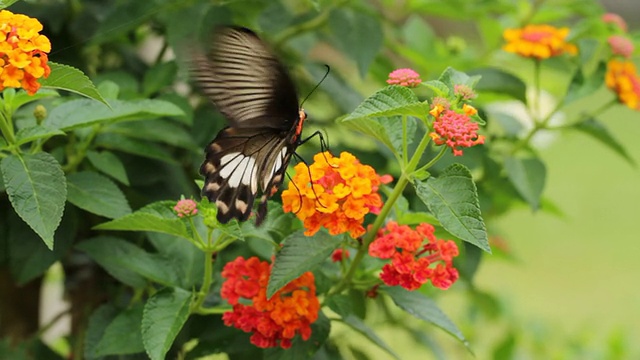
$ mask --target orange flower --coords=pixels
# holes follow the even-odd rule
[[[528,25],[520,29],[505,29],[503,36],[507,43],[503,47],[504,51],[515,53],[524,57],[532,57],[540,60],[560,55],[566,52],[573,55],[577,53],[577,46],[566,42],[565,40],[569,33],[570,28],[558,28],[548,25]]]
[[[351,153],[343,152],[338,159],[328,152],[315,154],[313,164],[308,167],[302,162],[293,167],[296,173],[282,194],[283,208],[285,212],[294,212],[299,219],[303,221],[306,230],[304,235],[311,236],[322,227],[326,227],[333,236],[347,231],[355,238],[364,234],[365,230],[363,226],[364,216],[369,213],[378,213],[383,202],[377,191],[381,181],[373,168],[367,165],[363,165]]]
[[[623,103],[633,110],[640,110],[640,82],[635,65],[631,62],[622,60],[613,59],[608,62],[607,68],[607,72],[605,76],[605,80],[608,87],[616,93],[620,102]]]
[[[310,324],[317,320],[320,306],[316,294],[314,275],[310,272],[306,272],[277,292],[270,299],[266,299],[266,290],[271,269],[271,265],[265,261],[260,261],[256,256],[246,259],[239,257],[223,266],[222,276],[226,279],[221,288],[221,297],[228,300],[233,307],[232,311],[224,313],[223,318],[225,325],[235,327],[244,331],[253,333],[250,339],[251,343],[262,348],[274,347],[279,346],[287,350],[291,345],[291,341],[298,332],[304,340],[308,340],[311,334]]]
[[[0,91],[7,87],[24,88],[31,96],[41,87],[36,79],[49,77],[50,69],[47,63],[48,59],[47,54],[51,49],[51,43],[47,37],[38,33],[44,28],[39,21],[21,14],[14,14],[6,10],[0,10]]]

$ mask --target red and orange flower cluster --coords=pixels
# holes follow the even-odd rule
[[[304,222],[305,235],[312,236],[323,226],[333,235],[349,232],[351,236],[355,238],[364,234],[365,230],[363,226],[364,217],[369,213],[378,214],[382,205],[382,199],[377,192],[382,180],[371,166],[361,164],[357,158],[348,152],[342,152],[338,159],[328,152],[314,155],[314,163],[308,167],[303,163],[299,163],[294,167],[295,173],[286,190],[282,194],[283,208],[285,212],[294,212],[298,218]]]
[[[531,24],[523,28],[513,29],[505,29],[503,36],[507,43],[503,47],[504,51],[515,53],[521,56],[534,58],[540,60],[561,55],[561,54],[566,53],[573,55],[577,53],[577,47],[567,42],[566,39],[570,31],[569,28],[559,28],[549,25],[535,25]]]
[[[399,225],[395,222],[389,222],[386,227],[379,231],[377,237],[370,245],[369,252],[371,256],[383,259],[391,259],[391,263],[385,264],[382,269],[380,276],[384,283],[391,286],[399,285],[408,290],[415,290],[430,280],[434,286],[443,289],[449,288],[459,277],[458,271],[453,267],[453,258],[459,255],[458,248],[454,241],[437,239],[434,234],[435,230],[431,224],[419,224],[415,230],[406,225]],[[425,238],[428,242],[424,243]]]
[[[299,333],[303,340],[308,340],[311,335],[311,324],[317,320],[320,305],[316,295],[316,289],[312,272],[306,272],[277,292],[270,299],[266,299],[266,289],[272,265],[265,261],[260,261],[256,256],[246,259],[239,257],[223,266],[222,276],[226,279],[221,288],[221,296],[233,306],[233,310],[224,314],[223,319],[225,325],[235,327],[244,331],[253,333],[249,341],[259,347],[264,348],[280,346],[285,349],[289,348],[295,335]]]
[[[429,135],[437,145],[445,145],[451,148],[454,156],[462,156],[464,152],[460,149],[464,147],[469,147],[480,144],[484,144],[485,136],[476,134],[479,128],[478,123],[472,121],[471,116],[477,114],[477,110],[471,106],[466,104],[463,105],[462,113],[450,110],[443,102],[435,103],[430,113],[435,119],[433,126],[434,130]]]
[[[38,33],[43,29],[42,24],[36,19],[20,14],[15,14],[3,9],[0,13],[0,91],[7,87],[23,88],[32,96],[40,87],[37,79],[49,76],[50,69],[47,63],[48,59],[47,54],[51,49],[51,43],[47,37]]]

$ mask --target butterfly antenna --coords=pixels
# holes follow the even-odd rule
[[[303,100],[300,105],[300,108],[302,108],[302,106],[306,101],[315,91],[322,83],[327,77],[330,72],[330,66],[326,64],[324,66],[326,67],[326,71],[322,78],[321,79],[313,88]]]

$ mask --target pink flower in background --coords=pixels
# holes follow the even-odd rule
[[[421,83],[420,75],[415,71],[411,69],[407,68],[403,68],[392,71],[389,75],[387,82],[390,85],[397,85],[409,87],[415,87]]]
[[[177,202],[173,209],[181,219],[183,217],[188,217],[196,215],[198,211],[197,209],[197,205],[195,201],[190,199],[184,199]]]
[[[618,55],[622,56],[626,58],[630,58],[634,50],[634,46],[631,40],[624,36],[618,35],[611,35],[607,40],[609,44],[614,55]]]

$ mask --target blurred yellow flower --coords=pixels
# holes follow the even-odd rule
[[[523,28],[515,29],[505,29],[503,36],[507,43],[503,47],[504,51],[515,53],[524,57],[531,57],[540,60],[560,55],[566,52],[574,56],[577,52],[577,47],[569,43],[565,40],[569,33],[570,28],[557,28],[550,25],[528,25]]]
[[[6,10],[0,10],[0,91],[7,87],[23,88],[32,96],[40,87],[37,79],[48,76],[51,70],[47,64],[48,59],[47,55],[51,50],[51,43],[47,37],[38,33],[43,29],[42,24],[36,19],[20,14],[15,14]]]
[[[605,80],[608,87],[616,93],[619,101],[634,110],[640,110],[640,80],[634,63],[624,60],[613,59],[608,62],[607,68],[607,72],[605,76]]]

